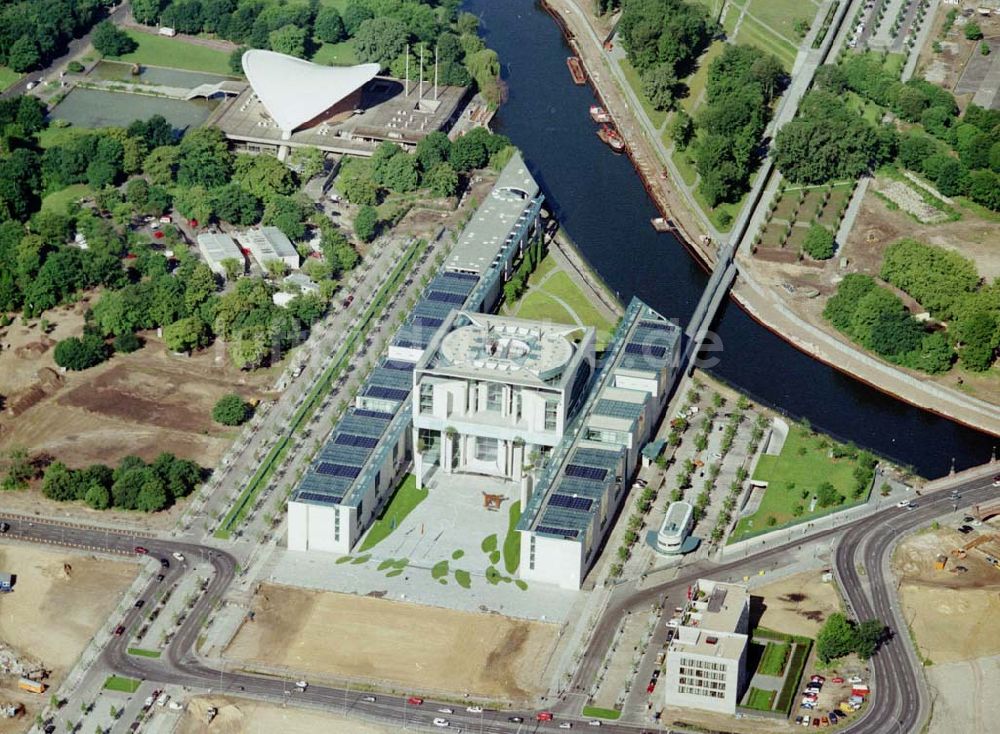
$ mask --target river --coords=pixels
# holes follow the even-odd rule
[[[480,17],[485,42],[499,53],[509,94],[493,125],[522,150],[531,171],[541,183],[551,209],[572,240],[613,290],[626,302],[635,294],[668,318],[687,323],[708,277],[673,235],[655,233],[648,221],[659,214],[627,157],[613,154],[597,137],[587,109],[596,101],[589,87],[573,85],[565,61],[570,51],[553,19],[531,0],[465,0],[462,8]],[[894,399],[803,354],[748,317],[734,302],[727,302],[714,325],[722,344],[719,364],[709,371],[754,397],[843,440],[850,440],[913,468],[924,477],[939,477],[954,464],[957,470],[989,460],[996,439]]]

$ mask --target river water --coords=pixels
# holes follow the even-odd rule
[[[589,87],[573,85],[565,61],[570,51],[553,19],[531,0],[466,0],[462,8],[480,16],[485,42],[499,53],[509,94],[496,119],[495,129],[507,135],[523,152],[529,167],[541,184],[556,217],[591,264],[626,303],[634,294],[669,318],[687,323],[708,277],[673,235],[655,233],[648,221],[659,214],[627,157],[613,154],[597,137],[587,109],[596,101]],[[714,327],[724,347],[713,373],[753,396],[844,440],[850,440],[916,469],[924,477],[945,475],[953,463],[959,469],[989,460],[995,439],[891,398],[801,353],[751,319],[731,300],[724,306]]]

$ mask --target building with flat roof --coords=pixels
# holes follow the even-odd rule
[[[530,455],[544,456],[561,438],[568,422],[584,396],[594,367],[596,330],[592,327],[575,327],[462,311],[453,311],[441,326],[414,369],[413,440],[416,447],[415,470],[418,486],[436,469],[448,473],[477,473],[519,481]]]
[[[670,504],[656,537],[656,550],[666,554],[679,554],[684,552],[686,541],[693,526],[693,507],[690,503],[679,501]]]
[[[246,260],[243,252],[229,235],[222,233],[204,232],[197,235],[197,244],[199,252],[211,270],[222,277],[226,277],[226,271],[222,261],[229,259],[237,260],[241,269],[246,267]]]
[[[634,297],[604,352],[603,364],[580,411],[536,479],[529,483],[517,529],[521,536],[521,578],[578,589],[592,565],[627,492],[628,480],[635,472],[640,461],[640,451],[662,415],[680,361],[681,329]]]
[[[748,643],[750,596],[745,586],[700,578],[689,590],[689,598],[676,623],[676,633],[667,649],[664,693],[666,705],[734,714],[746,683],[746,656]]]
[[[476,273],[451,269],[446,264],[424,289],[405,320],[391,340],[386,351],[361,386],[353,402],[335,426],[317,456],[294,491],[288,505],[288,547],[292,550],[315,550],[348,553],[394,493],[413,458],[411,393],[414,383],[414,369],[438,331],[457,309],[477,311],[494,308],[502,288],[502,278],[513,272],[513,263],[541,238],[538,214],[543,198],[533,180],[524,184],[537,193],[531,198],[519,201],[518,214],[510,218],[506,199],[501,200],[506,232],[495,241],[496,249],[488,264]],[[516,170],[519,180],[527,173],[520,155],[515,155],[500,174],[500,181],[511,180]],[[479,246],[479,239],[461,236],[452,252]],[[480,217],[485,207],[494,207],[491,196],[481,205],[474,218]]]
[[[266,269],[268,262],[277,260],[282,262],[290,269],[295,269],[299,267],[300,258],[298,252],[287,236],[278,227],[264,226],[247,230],[236,235],[241,246],[250,253],[261,268]]]
[[[433,131],[449,131],[461,114],[468,98],[468,88],[438,85],[431,80],[400,80],[378,76],[379,64],[362,64],[346,67],[326,66],[266,50],[252,49],[243,54],[242,64],[250,85],[234,98],[222,101],[206,123],[219,127],[236,146],[252,152],[272,152],[282,157],[291,147],[314,146],[326,152],[369,156],[380,142],[391,141],[409,149]]]

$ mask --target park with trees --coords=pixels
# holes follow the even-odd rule
[[[104,7],[108,4],[102,0],[22,0],[0,4],[0,65],[8,67],[19,74],[41,68],[65,52],[68,44],[71,40],[84,34],[104,15]]]

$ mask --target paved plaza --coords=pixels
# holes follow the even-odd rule
[[[505,615],[560,623],[566,621],[584,593],[542,584],[528,584],[516,578],[516,555],[503,548],[510,533],[514,544],[520,540],[512,530],[512,509],[519,498],[519,484],[489,477],[436,472],[429,481],[427,497],[417,504],[390,534],[371,548],[365,549],[365,537],[350,556],[277,549],[260,580],[305,587],[389,598],[468,611],[501,613]],[[500,510],[489,510],[484,507],[484,493],[504,496]]]

